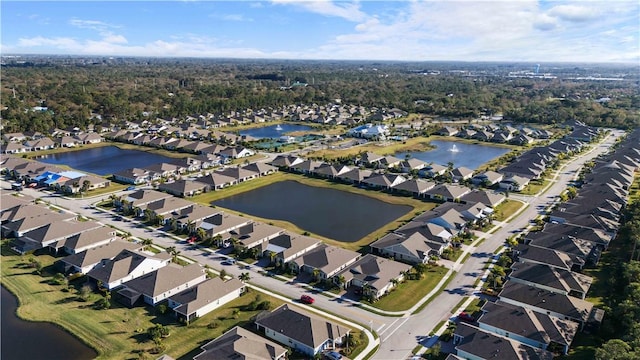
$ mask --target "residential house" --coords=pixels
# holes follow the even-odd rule
[[[547,248],[529,245],[520,244],[513,248],[514,261],[544,264],[571,271],[578,271],[582,269],[585,263],[585,258]]]
[[[257,163],[253,163],[243,166],[242,168],[243,170],[248,171],[255,173],[258,177],[262,176],[266,176],[274,173],[278,171],[278,168],[264,163],[256,162]]]
[[[256,154],[255,151],[252,150],[248,148],[242,147],[233,147],[222,150],[218,153],[223,157],[231,159],[235,159],[252,156]]]
[[[54,141],[49,138],[40,138],[42,139],[32,140],[28,141],[24,143],[25,148],[26,148],[31,151],[38,151],[52,149],[56,146],[55,145]]]
[[[31,150],[20,143],[17,143],[11,142],[4,145],[2,145],[2,150],[1,152],[5,154],[16,154],[23,153],[29,150]]]
[[[88,278],[96,284],[100,284],[110,291],[121,286],[126,282],[154,271],[169,264],[171,259],[171,255],[167,253],[160,253],[152,255],[139,251],[123,250],[120,253],[111,259],[104,259],[87,273]]]
[[[151,175],[155,174],[155,178],[152,178],[152,180],[156,180],[162,178],[167,179],[176,176],[180,174],[180,167],[176,165],[168,163],[158,163],[156,164],[149,165],[143,168],[148,171]]]
[[[498,183],[503,180],[503,175],[497,172],[491,171],[489,170],[476,175],[471,179],[472,184],[477,185],[482,185],[488,187],[492,186]]]
[[[106,179],[99,177],[91,175],[83,175],[83,176],[65,181],[61,186],[61,190],[67,193],[71,193],[72,194],[77,193],[82,190],[89,191],[110,186],[110,181]]]
[[[585,240],[579,239],[569,236],[559,236],[555,234],[542,231],[543,232],[531,232],[526,235],[523,243],[537,247],[546,248],[571,255],[575,257],[585,259],[587,265],[595,266],[598,264],[602,251],[600,247],[593,243]]]
[[[500,301],[528,309],[562,319],[575,321],[579,323],[582,330],[585,326],[591,328],[598,328],[604,315],[604,311],[593,306],[593,304],[579,298],[560,294],[534,287],[510,281],[507,281],[498,296]]]
[[[593,281],[593,278],[579,273],[560,268],[554,267],[544,264],[530,263],[527,262],[523,263],[514,263],[511,268],[511,272],[508,277],[510,281],[542,289],[556,293],[580,298],[584,300],[589,289]]]
[[[63,241],[56,244],[58,250],[61,248],[66,254],[74,254],[88,250],[97,247],[102,246],[114,241],[118,238],[116,231],[112,228],[105,226],[96,228],[76,234],[67,238]]]
[[[363,164],[370,167],[377,167],[382,159],[385,157],[371,152],[367,152],[363,154],[362,154],[359,160],[358,159],[358,163]]]
[[[206,176],[200,177],[193,181],[202,183],[208,186],[208,189],[213,190],[213,191],[222,189],[229,186],[237,184],[237,179],[233,177],[222,174],[218,172],[213,172]]]
[[[530,180],[529,178],[514,175],[512,176],[508,176],[503,178],[499,183],[499,187],[508,191],[513,191],[518,192],[523,190],[528,184]]]
[[[239,167],[229,167],[215,172],[224,176],[230,177],[235,179],[237,183],[239,183],[253,179],[259,177],[258,173]]]
[[[398,166],[402,173],[409,173],[413,171],[417,171],[422,169],[426,167],[427,163],[421,160],[413,158],[409,158],[401,162]]]
[[[369,245],[373,253],[378,255],[392,257],[396,260],[412,264],[427,263],[431,256],[440,256],[446,247],[445,243],[431,240],[426,237],[418,231],[407,234],[398,232],[392,232],[375,241]],[[451,236],[444,228],[440,227],[444,232]],[[434,224],[428,224],[432,226],[439,226]]]
[[[199,283],[193,286],[188,289],[171,296],[168,300],[168,306],[175,312],[177,319],[187,323],[191,322],[198,318],[203,316],[240,297],[245,291],[245,284],[238,279],[224,280],[219,277],[215,277]]]
[[[198,181],[182,179],[173,182],[169,182],[163,183],[158,186],[158,190],[163,191],[176,196],[183,197],[194,196],[207,191],[209,189],[209,185]]]
[[[390,168],[394,168],[400,166],[402,160],[396,157],[388,155],[384,157],[378,162],[379,166],[385,168],[389,169]]]
[[[284,233],[262,244],[263,255],[273,259],[271,261],[278,265],[286,264],[317,247],[323,243],[320,240],[302,235],[293,234],[286,231]]]
[[[339,273],[334,277],[334,281],[338,282],[343,281],[342,285],[345,289],[353,286],[362,289],[362,295],[377,299],[387,293],[400,282],[404,280],[406,273],[411,269],[411,265],[409,265],[370,254],[367,254]]]
[[[47,208],[37,205],[25,205],[2,214],[2,229],[4,237],[21,237],[28,232],[55,222],[67,220],[75,219],[76,215],[64,212],[53,212]]]
[[[121,207],[129,211],[134,211],[137,216],[141,216],[149,204],[163,199],[173,198],[173,196],[169,194],[153,190],[138,190],[119,199],[116,199],[115,204],[117,207]]]
[[[459,133],[459,130],[456,128],[448,126],[445,126],[437,131],[436,134],[444,136],[454,136]]]
[[[453,169],[450,173],[454,182],[460,182],[469,179],[473,176],[473,170],[469,169],[465,167],[458,167]]]
[[[98,222],[86,221],[60,220],[62,221],[54,221],[26,232],[20,238],[20,240],[27,243],[31,243],[29,247],[36,249],[49,247],[55,253],[65,245],[65,240],[70,237],[102,227]],[[103,243],[107,243],[113,239],[111,238],[103,239]],[[102,246],[102,243],[97,244]]]
[[[367,123],[351,129],[347,131],[347,136],[350,136],[362,138],[380,140],[384,140],[390,133],[389,129],[387,125],[376,125],[369,123]]]
[[[449,184],[443,183],[445,184],[440,184],[425,192],[425,195],[433,200],[446,201],[458,201],[461,197],[472,191],[469,188],[457,185]]]
[[[270,164],[279,168],[288,168],[292,166],[296,165],[304,161],[304,159],[303,158],[290,155],[278,155]]]
[[[325,350],[334,349],[338,346],[342,345],[345,341],[350,329],[329,321],[319,316],[292,306],[284,304],[269,313],[259,315],[255,322],[258,331],[263,332],[265,336],[289,347],[293,350],[312,357],[315,356]]]
[[[61,259],[57,263],[59,268],[66,274],[80,273],[85,274],[87,273],[102,261],[105,259],[112,259],[124,250],[134,251],[142,249],[143,245],[131,242],[116,240],[103,245],[90,248],[84,251],[73,253]]]
[[[128,281],[123,284],[123,288],[118,291],[119,300],[127,306],[134,307],[141,298],[147,304],[154,306],[170,297],[205,281],[207,278],[204,268],[198,263],[193,263],[184,267],[176,264],[169,264],[151,272]]]
[[[251,219],[228,213],[220,212],[212,216],[203,219],[198,228],[202,228],[209,237],[215,237],[230,232],[250,223]]]
[[[175,219],[175,226],[182,229],[190,225],[195,228],[199,228],[204,220],[222,212],[214,208],[197,204],[193,204],[192,206],[188,207],[172,212],[165,217],[165,223],[171,224]]]
[[[151,175],[149,171],[145,169],[135,168],[131,168],[115,173],[112,175],[115,181],[117,181],[128,184],[142,184],[147,182],[151,180]]]
[[[372,175],[373,173],[371,170],[355,168],[339,176],[340,179],[348,183],[359,184]]]
[[[487,208],[494,208],[505,200],[506,200],[506,196],[503,193],[486,191],[482,190],[474,190],[462,196],[460,199],[461,202],[469,204],[470,203],[480,203],[484,204]]]
[[[215,339],[202,346],[201,345],[202,352],[192,358],[196,360],[240,359],[251,359],[286,360],[288,351],[286,348],[251,332],[241,327],[236,326]]]
[[[303,254],[289,263],[290,268],[296,272],[302,272],[313,275],[318,280],[329,280],[339,272],[349,266],[360,258],[360,254],[354,251],[323,244]]]
[[[578,323],[568,320],[561,319],[518,306],[500,302],[486,302],[482,308],[482,314],[478,321],[478,327],[483,330],[500,336],[515,340],[532,347],[547,350],[550,346],[562,349],[562,353],[566,355],[578,331]]]
[[[448,167],[431,163],[433,164],[429,164],[422,169],[418,172],[419,176],[423,177],[427,177],[434,178],[439,176],[443,176],[448,171]]]
[[[373,174],[366,179],[361,182],[372,188],[377,188],[385,190],[388,190],[406,181],[406,178],[401,175],[389,173],[384,174]]]
[[[530,346],[516,340],[511,340],[510,338],[499,336],[465,323],[459,323],[456,328],[453,338],[453,344],[455,348],[457,356],[464,359],[485,360],[495,359],[516,360],[552,360],[555,355],[551,352]]]
[[[85,134],[81,134],[76,136],[77,139],[83,144],[92,144],[99,143],[103,141],[103,139],[99,134],[95,133],[87,133]]]
[[[410,179],[399,184],[393,187],[394,190],[403,193],[407,193],[417,197],[425,197],[428,190],[432,189],[436,185],[434,182],[428,181],[421,179]]]
[[[183,209],[189,208],[193,206],[193,202],[189,201],[180,198],[172,197],[164,198],[147,204],[146,208],[142,212],[137,215],[140,216],[145,216],[150,218],[147,220],[157,220],[162,223],[166,221],[166,219],[170,218],[172,213],[175,213]]]
[[[289,169],[295,172],[306,174],[310,174],[314,173],[316,169],[323,165],[323,163],[319,161],[313,160],[306,160],[304,161],[294,165],[290,166]]]
[[[243,249],[252,249],[284,233],[283,229],[278,227],[259,222],[252,222],[229,232],[230,237],[236,241],[236,247]]]

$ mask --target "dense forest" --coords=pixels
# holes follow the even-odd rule
[[[369,107],[396,107],[409,112],[458,119],[472,119],[482,115],[503,114],[506,120],[523,122],[556,123],[577,119],[593,125],[627,128],[639,126],[640,95],[637,91],[640,77],[635,67],[557,65],[543,67],[551,76],[537,76],[521,69],[532,69],[532,64],[464,63],[371,63],[361,62],[171,59],[130,59],[37,58],[27,61],[2,62],[2,117],[5,132],[38,131],[75,126],[85,128],[91,123],[104,127],[117,121],[142,119],[144,114],[152,114],[151,119],[177,117],[209,113],[218,114],[247,109],[277,108],[293,104],[326,104],[340,98],[343,104],[361,105]],[[34,107],[46,107],[48,111],[33,111]]]

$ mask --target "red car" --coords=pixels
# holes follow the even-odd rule
[[[302,295],[300,299],[301,302],[305,304],[313,304],[315,300],[310,296],[306,295]]]
[[[465,312],[461,312],[458,316],[458,317],[461,321],[473,323],[475,320],[473,316]]]

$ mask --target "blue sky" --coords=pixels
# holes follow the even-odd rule
[[[212,57],[303,59],[394,60],[424,61],[435,60],[490,61],[640,62],[640,2],[635,0],[593,1],[550,1],[516,0],[485,1],[465,0],[431,1],[306,1],[282,0],[260,1],[53,1],[1,1],[1,32],[0,49],[2,54],[61,54],[127,56]]]

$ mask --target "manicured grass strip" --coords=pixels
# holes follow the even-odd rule
[[[409,309],[430,292],[441,280],[448,271],[446,267],[434,266],[426,272],[421,280],[408,280],[398,285],[396,289],[371,305],[385,311],[400,311]]]
[[[430,302],[434,300],[436,296],[432,296],[432,297],[415,310],[412,314],[416,314],[420,312],[426,308],[429,304]],[[454,279],[456,272],[454,271],[444,283],[441,287],[441,289],[443,289]],[[425,296],[428,292],[421,296],[421,298]],[[434,287],[438,284],[437,283],[431,286]],[[447,270],[445,267],[445,275]]]
[[[545,179],[541,181],[537,180],[531,181],[520,193],[520,194],[525,195],[536,195],[550,183],[550,180],[546,179]]]
[[[510,216],[516,213],[525,205],[521,201],[515,200],[507,199],[501,203],[496,207],[494,212],[496,221],[504,221]]]

